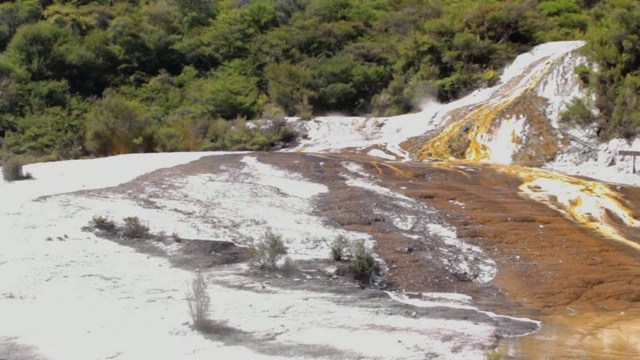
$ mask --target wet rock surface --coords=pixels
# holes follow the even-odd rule
[[[488,281],[481,281],[480,277],[491,278],[495,270],[493,262],[483,252],[458,238],[455,233],[447,233],[445,229],[447,222],[434,207],[422,201],[395,193],[401,187],[399,178],[389,182],[380,182],[377,168],[369,162],[352,157],[334,157],[306,155],[273,155],[259,157],[261,161],[272,163],[303,174],[328,186],[330,191],[321,195],[317,201],[316,212],[330,223],[369,234],[376,240],[376,252],[381,255],[386,265],[385,277],[393,284],[404,291],[466,291],[472,289],[479,292]],[[349,185],[345,180],[350,178],[364,182],[363,187]],[[349,165],[357,168],[356,172],[348,170]],[[398,252],[398,248],[412,249]],[[292,156],[301,159],[292,162]],[[396,188],[388,189],[389,184]],[[410,274],[404,273],[416,269]]]
[[[535,358],[543,353],[558,356],[590,356],[594,358],[625,358],[635,353],[632,339],[609,324],[624,323],[628,329],[636,328],[640,270],[637,266],[640,256],[637,251],[594,232],[583,225],[563,216],[550,207],[524,197],[518,188],[523,183],[518,177],[506,174],[489,165],[437,162],[430,164],[393,163],[393,167],[380,166],[373,161],[353,154],[345,157],[350,161],[360,162],[363,170],[382,185],[416,200],[429,204],[423,209],[435,209],[437,221],[455,226],[458,237],[484,250],[497,263],[497,276],[490,284],[482,285],[473,282],[475,274],[452,271],[428,259],[437,253],[437,246],[426,237],[416,239],[398,234],[391,221],[370,222],[362,213],[373,213],[372,209],[390,207],[389,202],[384,202],[369,193],[360,207],[352,199],[354,190],[350,189],[334,199],[326,214],[330,218],[337,213],[336,208],[344,208],[351,219],[358,213],[359,222],[357,228],[374,235],[377,241],[376,250],[388,265],[384,277],[397,289],[419,292],[454,290],[471,295],[476,303],[497,312],[543,320],[547,327],[543,331],[521,339],[507,340],[502,351],[514,354],[515,358]],[[629,209],[636,209],[640,199],[640,191],[633,187],[617,187]],[[607,335],[619,343],[620,353],[603,355]],[[617,230],[636,242],[640,241],[635,231],[618,221]],[[595,345],[586,347],[577,344],[587,341]],[[598,314],[610,320],[594,321]],[[331,193],[340,194],[340,187],[336,186]],[[330,162],[325,156],[325,167],[331,168]],[[271,159],[285,167],[284,161]],[[299,161],[296,165],[298,171],[303,171]],[[327,169],[317,172],[327,175]],[[401,208],[402,214],[406,214],[407,208]],[[549,342],[549,337],[559,340]],[[561,339],[571,339],[565,344]]]
[[[390,167],[378,165],[381,161],[354,154],[337,154],[327,155],[270,153],[257,156],[259,161],[299,173],[328,187],[329,191],[318,196],[315,212],[331,224],[372,235],[376,242],[376,251],[386,263],[385,277],[398,289],[410,292],[457,291],[491,299],[506,294],[508,298],[529,308],[550,312],[562,311],[567,306],[582,306],[589,309],[620,310],[635,306],[640,299],[632,295],[638,291],[640,271],[636,266],[639,256],[636,252],[599,236],[543,205],[519,196],[520,179],[496,171],[489,166],[475,165],[449,167],[437,164],[395,163]],[[221,165],[232,168],[241,156],[206,158],[168,171],[184,174],[219,170]],[[432,233],[426,224],[454,225],[457,230],[455,237],[486,252],[487,256],[470,254],[467,248],[458,249],[442,242],[442,235]],[[476,282],[481,266],[489,257],[497,262],[497,278],[490,283]],[[361,179],[388,189],[389,193],[380,193],[344,183],[347,176]],[[462,259],[476,265],[469,271],[448,267],[447,264],[459,264]],[[143,184],[168,174],[151,174],[137,182]],[[355,173],[344,167],[346,163],[357,164],[362,173]],[[636,191],[625,190],[632,203],[640,196]],[[394,192],[405,194],[405,198],[395,197]],[[497,292],[493,284],[502,290]]]
[[[495,264],[482,249],[446,229],[451,220],[426,201],[423,192],[416,193],[412,189],[422,186],[420,181],[431,181],[443,174],[424,168],[414,174],[410,168],[406,173],[398,167],[374,164],[368,158],[346,155],[320,155],[269,153],[255,156],[259,162],[295,173],[327,187],[328,191],[315,197],[313,213],[331,226],[370,235],[375,242],[375,251],[381,258],[383,266],[382,279],[395,292],[456,292],[473,296],[475,302],[492,311],[504,313],[506,308],[519,308],[517,304],[507,300],[491,281],[496,273]],[[364,290],[347,274],[336,275],[325,270],[332,266],[331,261],[317,259],[297,263],[301,270],[288,274],[254,271],[244,274],[251,281],[267,282],[268,286],[256,288],[261,293],[269,288],[292,289],[323,293],[337,293],[342,295],[341,303],[361,307],[379,309],[389,315],[422,318],[457,320],[491,324],[496,327],[494,347],[501,338],[529,333],[537,328],[536,323],[481,313],[465,304],[459,308],[444,304],[422,308],[397,302],[380,290]],[[185,209],[172,208],[157,199],[176,197],[171,191],[179,192],[180,182],[176,178],[206,174],[221,176],[232,171],[236,174],[242,174],[241,160],[245,155],[211,156],[185,165],[150,173],[118,187],[80,193],[84,196],[110,198],[134,194],[132,201],[146,208],[181,212]],[[218,266],[247,260],[246,248],[214,240],[162,239],[155,238],[144,241],[115,238],[111,240],[136,248],[138,251],[168,258],[175,266],[192,270],[207,268],[215,273]],[[203,221],[220,226],[224,223],[212,212],[203,219],[203,214],[187,213],[193,222]],[[241,234],[233,231],[251,219],[237,218],[237,223],[226,227],[241,244]],[[276,348],[268,351],[260,345],[256,348],[267,354],[278,353]],[[246,339],[248,335],[239,331],[238,339]],[[530,315],[531,311],[526,309],[517,313]],[[232,286],[219,281],[220,286]],[[329,257],[319,253],[318,258]],[[226,340],[234,342],[233,335]],[[254,338],[253,345],[261,343]],[[247,285],[242,285],[237,289],[245,289]]]
[[[545,320],[571,313],[626,311],[638,307],[638,253],[595,233],[544,205],[522,196],[518,188],[522,182],[518,177],[501,172],[490,166],[442,162],[428,163],[388,162],[356,154],[330,154],[267,153],[263,154],[212,156],[187,164],[153,172],[116,187],[73,194],[98,201],[126,200],[147,211],[170,213],[185,219],[196,231],[212,233],[211,239],[190,236],[180,239],[155,237],[144,241],[118,238],[111,239],[146,254],[168,258],[174,266],[187,270],[208,269],[211,283],[227,289],[274,296],[291,291],[306,293],[309,298],[329,296],[332,303],[395,318],[458,321],[489,325],[495,329],[490,339],[466,345],[491,349],[506,338],[530,333],[538,327],[535,323],[497,314]],[[242,218],[217,200],[216,196],[233,197],[233,192],[184,198],[193,176],[204,188],[232,184],[238,188],[255,180],[247,170],[247,156],[262,164],[286,171],[326,187],[326,191],[314,195],[312,208],[299,207],[287,192],[296,190],[267,186],[262,190],[284,200],[259,209],[293,206],[294,211],[309,211],[327,226],[360,234],[375,243],[375,250],[382,262],[382,279],[388,292],[359,285],[328,258],[327,248],[321,246],[332,238],[295,239],[304,243],[313,258],[296,261],[298,268],[288,274],[238,268],[247,259],[244,245],[251,244],[253,235],[243,231],[249,228],[263,228],[266,222],[259,218]],[[264,334],[245,330],[230,320],[221,319],[216,325],[222,332],[211,339],[230,345],[244,345],[261,354],[276,355],[284,352],[298,356],[314,358],[327,353],[335,357],[358,358],[357,354],[328,346],[285,345]],[[640,199],[640,192],[631,186],[618,189],[631,206]],[[440,292],[464,294],[470,298],[438,300],[423,294]],[[249,199],[237,200],[260,207],[262,192],[251,190]],[[441,334],[452,347],[462,346],[460,338],[445,331]],[[291,218],[291,226],[300,226],[299,219]],[[216,239],[232,238],[236,244]],[[283,329],[282,336],[288,336],[290,329]]]

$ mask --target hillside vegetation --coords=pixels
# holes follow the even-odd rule
[[[291,139],[293,133],[282,124],[283,117],[296,115],[305,118],[331,112],[388,116],[415,111],[427,95],[444,102],[463,96],[475,88],[493,84],[499,77],[500,69],[520,53],[539,43],[556,40],[587,39],[585,51],[593,65],[579,68],[581,77],[597,96],[595,120],[603,137],[633,136],[640,132],[640,5],[634,0],[509,0],[271,0],[0,0],[0,136],[4,155],[27,155],[44,159],[62,159],[136,152],[230,149],[267,150]],[[273,120],[262,126],[245,126],[245,120],[260,118]]]

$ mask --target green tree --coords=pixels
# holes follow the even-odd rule
[[[290,136],[274,129],[246,128],[228,121],[237,117],[251,119],[270,108],[306,118],[333,111],[354,114],[394,115],[418,110],[424,96],[436,96],[442,101],[450,101],[496,81],[501,68],[519,54],[544,41],[576,39],[587,37],[591,71],[580,73],[594,91],[599,112],[598,124],[607,136],[633,136],[638,132],[637,97],[640,62],[639,3],[633,0],[489,0],[485,1],[379,0],[42,0],[0,1],[0,133],[8,151],[54,154],[65,132],[53,130],[67,121],[71,129],[79,118],[86,126],[85,148],[98,155],[135,151],[213,149],[269,149]],[[135,118],[131,136],[116,128],[128,126],[122,118]],[[45,131],[57,134],[49,138]]]
[[[181,16],[183,29],[187,31],[196,27],[208,25],[211,20],[215,18],[219,8],[217,0],[168,0],[169,3],[176,6],[179,10]]]
[[[130,100],[112,91],[107,91],[104,97],[94,103],[91,110],[86,116],[87,120],[86,145],[91,153],[102,156],[138,152],[145,152],[152,151],[154,147],[154,125],[145,106],[134,100]]]
[[[597,65],[597,69],[594,73],[592,82],[597,96],[596,105],[600,112],[600,124],[604,131],[600,133],[610,137],[617,136],[631,137],[640,132],[640,105],[637,98],[638,84],[640,64],[640,29],[637,25],[640,21],[640,5],[637,1],[625,0],[610,0],[594,8],[594,16],[600,21],[588,31],[588,37],[587,52]]]
[[[269,97],[289,115],[296,115],[298,105],[302,104],[305,98],[313,97],[317,94],[306,86],[311,80],[308,70],[299,65],[293,64],[286,62],[280,63],[271,63],[266,66],[265,71],[265,76],[268,82],[268,89]]]
[[[0,3],[0,53],[4,50],[12,37],[20,26],[24,24],[36,22],[40,17],[42,12],[42,8],[39,1],[35,0],[22,0],[24,1],[12,2],[6,2]]]
[[[258,96],[257,79],[249,77],[221,69],[213,74],[209,77],[195,80],[186,86],[185,101],[192,106],[197,116],[206,116],[214,119],[218,118],[231,119],[238,117],[244,117],[251,118],[258,114],[259,109],[257,102]]]
[[[83,144],[84,121],[78,113],[72,110],[59,107],[49,107],[41,113],[30,113],[18,119],[15,125],[15,130],[7,133],[3,146],[3,152],[10,154],[26,154],[51,160],[68,159],[78,158],[84,153]]]
[[[69,35],[66,31],[55,25],[43,22],[25,25],[20,27],[8,45],[7,50],[7,55],[17,64],[24,66],[31,75],[33,80],[39,81],[54,77],[61,71],[64,63],[64,55],[61,50],[63,45],[68,41]]]

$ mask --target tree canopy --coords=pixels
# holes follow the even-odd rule
[[[243,119],[268,118],[277,125],[285,115],[306,117],[332,112],[388,116],[415,111],[426,95],[448,102],[496,81],[501,68],[519,54],[540,43],[554,40],[587,39],[586,52],[594,65],[583,69],[583,77],[597,96],[598,124],[607,136],[634,136],[640,132],[640,4],[633,0],[485,0],[14,0],[0,0],[0,137],[4,154],[26,154],[54,159],[133,152],[211,149],[267,149],[291,137],[288,129],[243,128]]]

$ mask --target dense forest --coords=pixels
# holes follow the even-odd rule
[[[595,104],[573,101],[566,117],[599,125],[602,139],[618,136],[633,137],[640,132],[640,2],[631,0],[270,0],[0,0],[0,138],[3,154],[53,160],[134,152],[233,149],[267,150],[291,139],[293,135],[281,120],[286,116],[309,117],[332,112],[386,116],[416,111],[420,100],[431,95],[444,103],[463,96],[475,88],[495,83],[501,68],[519,54],[542,42],[585,38],[591,65],[578,68],[579,75],[595,96]],[[270,119],[269,125],[245,126],[247,119]]]

